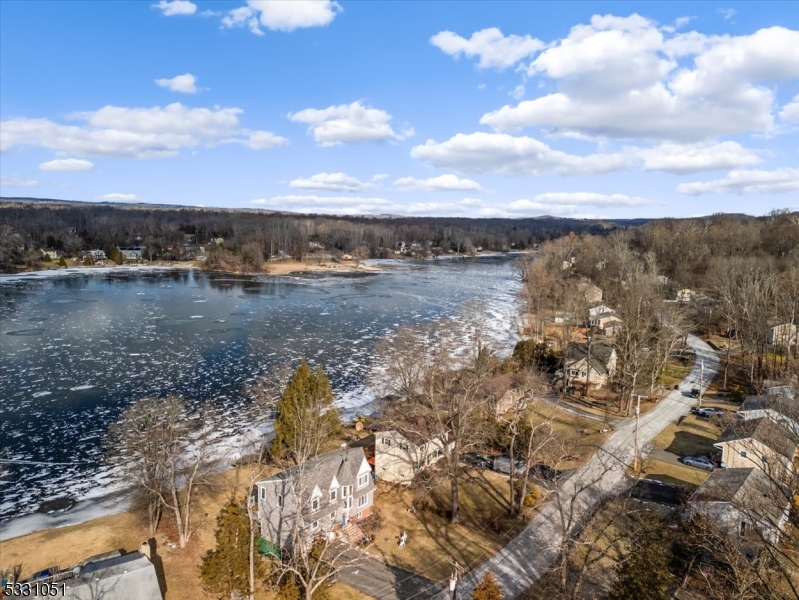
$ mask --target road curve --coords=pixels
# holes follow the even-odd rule
[[[457,586],[457,596],[464,599],[471,598],[473,588],[489,570],[494,574],[506,598],[515,597],[530,586],[555,563],[562,536],[559,513],[554,501],[550,501],[525,528],[489,559],[464,576]],[[573,497],[576,491],[582,490],[575,502],[575,513],[579,517],[572,520],[575,525],[591,514],[603,499],[621,492],[626,485],[625,468],[633,462],[635,421],[631,419],[619,425],[615,432],[586,464],[575,472],[564,484],[561,493],[564,498]],[[701,387],[705,390],[718,372],[720,361],[718,355],[704,342],[695,336],[688,336],[688,344],[696,353],[696,361],[691,371],[676,389],[640,419],[639,446],[643,451],[657,434],[680,417],[688,414],[696,400],[687,396],[691,389]],[[417,599],[430,598],[445,600],[453,596],[448,589],[433,595],[418,594]],[[704,379],[700,382],[701,362],[704,362]]]

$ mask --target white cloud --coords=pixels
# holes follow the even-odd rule
[[[526,92],[525,86],[522,84],[518,84],[508,95],[518,101],[522,99]]]
[[[676,188],[680,194],[693,195],[700,195],[706,193],[726,193],[749,194],[776,193],[799,191],[799,168],[780,168],[773,170],[731,170],[725,178],[703,182],[682,183]]]
[[[544,143],[534,138],[523,136],[514,137],[508,134],[475,132],[471,134],[458,134],[441,143],[431,140],[412,149],[411,157],[425,161],[436,167],[451,168],[467,172],[481,173],[490,172],[506,175],[586,174],[611,172],[627,168],[634,163],[634,157],[628,153],[596,154],[581,156],[554,150]]]
[[[241,143],[256,149],[286,144],[287,140],[269,132],[251,131],[242,127],[239,118],[243,111],[238,108],[190,108],[179,103],[174,103],[164,107],[134,108],[106,106],[96,111],[80,112],[66,116],[69,121],[79,121],[79,125],[57,123],[45,118],[14,118],[0,122],[0,150],[5,151],[15,147],[36,146],[70,154],[144,158],[158,158],[175,156],[185,149],[192,149],[202,146],[210,147],[223,143]]]
[[[330,146],[353,142],[368,142],[386,140],[402,140],[413,135],[413,128],[408,128],[399,133],[395,132],[389,122],[394,118],[386,111],[365,106],[359,101],[348,104],[330,106],[324,109],[305,109],[295,113],[289,113],[288,118],[295,122],[308,124],[316,142],[321,146]]]
[[[402,191],[478,191],[482,190],[480,184],[470,179],[460,178],[453,174],[446,174],[426,179],[418,179],[411,177],[406,177],[395,180],[394,185]]]
[[[39,169],[43,171],[70,172],[86,172],[94,170],[94,164],[87,160],[71,158],[65,159],[57,159],[50,161],[44,162],[39,165]]]
[[[10,177],[0,176],[0,187],[4,186],[15,187],[31,187],[39,185],[39,182],[35,180],[20,178],[16,173]]]
[[[337,2],[329,0],[248,0],[247,5],[230,10],[222,20],[222,25],[228,28],[247,26],[251,32],[257,35],[263,35],[260,25],[272,31],[290,32],[301,28],[320,27],[329,25],[335,18],[337,14],[343,10]]]
[[[430,43],[456,59],[462,55],[468,58],[479,57],[478,67],[482,69],[494,68],[503,70],[534,54],[546,46],[543,42],[528,35],[522,36],[514,35],[504,36],[499,28],[488,28],[473,33],[468,40],[451,31],[443,31],[431,37]]]
[[[186,74],[178,75],[170,79],[163,78],[155,80],[155,83],[159,86],[170,90],[176,92],[188,94],[194,94],[198,92],[198,89],[196,85],[198,78],[190,73],[184,73]]]
[[[314,190],[327,190],[336,191],[357,192],[376,187],[374,183],[363,182],[342,172],[332,173],[322,172],[307,178],[300,178],[292,180],[289,184],[289,187],[294,188]]]
[[[348,196],[286,195],[251,200],[252,204],[273,210],[306,213],[350,215],[383,215],[387,214],[421,216],[431,215],[474,214],[476,209],[485,206],[482,200],[466,198],[460,201],[450,202],[425,202],[397,203],[381,197],[363,198]]]
[[[523,68],[527,76],[556,83],[557,91],[487,113],[479,121],[503,132],[527,127],[540,127],[557,134],[571,133],[600,138],[620,138],[690,142],[711,139],[716,136],[753,132],[767,133],[773,129],[773,91],[764,84],[799,78],[799,31],[778,27],[762,29],[745,36],[707,36],[694,31],[671,36],[654,22],[638,15],[623,17],[594,15],[589,24],[573,26],[568,36],[554,43]]]
[[[155,8],[161,10],[164,16],[187,15],[192,15],[196,13],[197,7],[194,3],[188,0],[160,0],[157,4],[151,5]]]
[[[650,200],[637,196],[632,197],[624,194],[605,194],[586,192],[553,192],[536,195],[534,199],[535,202],[547,204],[592,206],[599,207],[636,206],[656,205],[661,203],[656,201]]]
[[[647,149],[633,149],[634,154],[643,161],[642,167],[643,171],[661,171],[679,174],[695,173],[702,171],[731,169],[744,166],[751,166],[759,163],[763,160],[755,153],[736,142],[726,141],[717,143],[682,144],[670,142],[665,142],[655,147]]]
[[[379,174],[374,174],[371,179],[371,181],[376,182],[378,182],[386,179],[389,178],[389,174],[381,173],[377,173]]]
[[[717,11],[720,15],[721,14],[724,20],[729,21],[737,14],[737,10],[733,8],[718,8]]]
[[[110,193],[94,197],[94,200],[100,201],[111,202],[140,202],[142,201],[139,197],[134,194],[126,193]]]
[[[799,93],[788,103],[784,105],[780,113],[780,117],[783,121],[799,123]]]

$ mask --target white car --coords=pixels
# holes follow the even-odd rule
[[[688,456],[683,458],[682,462],[686,465],[694,467],[703,469],[708,471],[712,471],[716,468],[714,463],[709,459],[705,457],[696,457]]]

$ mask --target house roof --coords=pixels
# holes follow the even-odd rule
[[[603,375],[608,373],[608,365],[614,350],[611,345],[600,343],[593,343],[591,346],[591,355],[590,359],[591,365],[596,371]],[[588,345],[574,342],[570,342],[567,347],[565,355],[569,362],[575,362],[588,358]]]
[[[790,495],[786,488],[772,479],[757,467],[737,468],[716,469],[696,491],[690,501],[718,501],[731,503],[742,509],[752,512],[774,524],[778,524],[783,517],[784,509],[790,501]]]
[[[438,436],[439,429],[427,416],[419,415],[420,416],[409,417],[385,427],[375,434],[380,435],[380,431],[396,431],[402,435],[407,439],[418,446],[429,442]]]
[[[101,597],[105,600],[160,600],[162,597],[155,569],[150,560],[138,552],[127,554],[92,563],[80,568],[77,576],[64,582],[66,588],[65,599],[74,600],[93,600]]]
[[[716,443],[724,443],[736,440],[752,439],[760,442],[785,457],[792,460],[797,450],[797,441],[786,428],[767,417],[757,419],[743,420],[726,427]]]
[[[759,410],[765,410],[768,406],[768,402],[766,398],[762,396],[748,396],[744,401],[739,408],[737,412],[743,412]]]
[[[316,485],[323,490],[327,490],[334,477],[343,485],[348,485],[344,482],[355,480],[365,457],[363,447],[349,447],[339,450],[325,453],[305,462],[303,466],[303,473],[306,480],[304,484],[307,490],[313,490]],[[263,483],[292,480],[297,476],[300,470],[299,466],[294,466],[258,482]]]

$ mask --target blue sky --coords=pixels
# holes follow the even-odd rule
[[[733,212],[763,214],[774,208],[799,208],[799,2],[608,3],[260,1],[209,2],[161,0],[157,2],[0,2],[0,191],[1,195],[271,209],[321,213],[491,216],[658,217]]]

